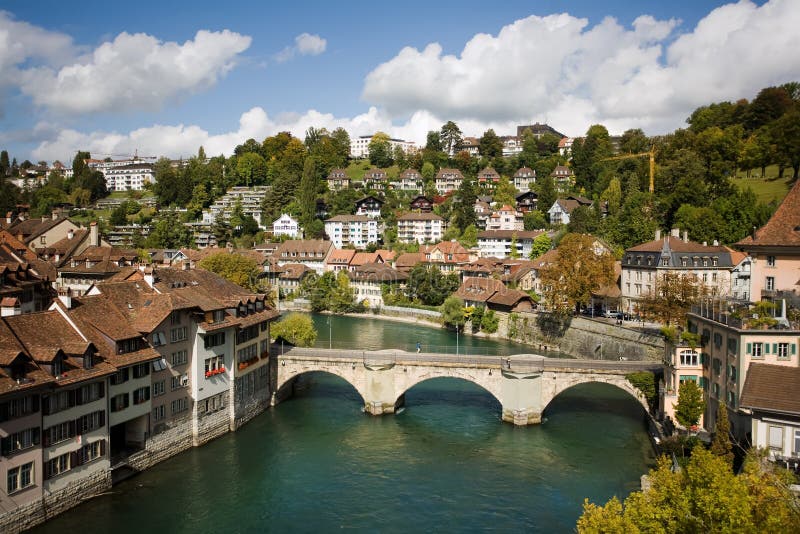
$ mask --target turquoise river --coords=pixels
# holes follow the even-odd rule
[[[434,379],[417,385],[406,394],[406,406],[399,414],[376,417],[363,414],[360,396],[346,382],[329,374],[305,374],[293,397],[261,415],[240,430],[182,454],[114,487],[110,493],[93,499],[42,526],[36,532],[188,533],[311,532],[351,531],[360,532],[573,532],[584,498],[603,503],[614,495],[622,497],[639,487],[640,478],[654,463],[640,405],[625,393],[611,386],[592,384],[574,387],[556,398],[547,409],[543,425],[521,428],[499,421],[500,407],[493,397],[474,384],[455,379]],[[372,349],[385,347],[412,350],[418,342],[428,347],[455,347],[455,333],[404,323],[345,317],[314,316],[319,333],[318,346],[329,346],[328,331],[333,334],[332,345]],[[459,350],[514,354],[531,350],[508,342],[494,342],[460,335]]]

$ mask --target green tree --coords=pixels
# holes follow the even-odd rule
[[[581,140],[577,140],[573,143],[572,152],[573,169],[576,176],[576,187],[592,191],[597,182],[602,166],[598,163],[612,155],[612,147],[609,133],[603,125],[591,125],[585,137]]]
[[[441,148],[447,155],[452,156],[459,152],[463,146],[463,141],[462,132],[455,122],[449,121],[440,128],[439,137],[441,144]]]
[[[445,275],[441,271],[437,266],[419,263],[412,268],[409,273],[409,277],[406,286],[406,293],[409,299],[421,302],[426,305],[435,306],[441,305],[449,295],[455,291],[459,285],[459,280],[458,275],[453,273]]]
[[[534,238],[530,254],[528,258],[532,260],[541,256],[547,252],[552,248],[552,241],[547,233],[542,233]]]
[[[109,224],[113,226],[119,226],[127,224],[127,211],[122,203],[121,205],[111,211],[109,218]]]
[[[494,311],[490,309],[485,311],[481,319],[480,326],[481,324],[481,330],[489,334],[497,332],[499,324],[499,320]]]
[[[607,203],[608,214],[612,216],[617,215],[621,209],[622,201],[622,190],[619,178],[615,177],[610,180],[608,187],[603,192],[600,197],[600,200]]]
[[[254,259],[238,254],[224,251],[209,255],[201,260],[198,265],[199,267],[212,272],[242,287],[255,291],[259,290],[258,277],[262,271],[260,267]]]
[[[267,166],[266,162],[262,156],[255,152],[247,152],[237,157],[236,170],[241,184],[250,187],[258,185],[265,185],[267,178]]]
[[[10,170],[10,166],[9,155],[6,149],[5,150],[0,151],[0,180],[8,174]]]
[[[465,228],[459,240],[462,245],[467,248],[475,247],[477,244],[478,231],[477,227],[473,223]]]
[[[695,278],[678,272],[668,272],[656,278],[652,289],[641,296],[638,302],[639,310],[644,316],[668,326],[672,324],[684,324],[686,315],[692,305],[698,303],[700,298],[705,294],[706,290],[702,283]]]
[[[479,140],[479,152],[481,156],[489,158],[497,158],[502,156],[503,144],[502,140],[496,134],[493,129],[488,129]]]
[[[316,167],[316,162],[315,157],[311,156],[306,159],[302,175],[298,192],[298,201],[300,209],[300,221],[303,226],[307,227],[315,217],[316,213],[317,186]]]
[[[453,326],[457,328],[463,327],[465,323],[464,306],[464,301],[456,296],[448,296],[441,305],[442,318],[445,325]]]
[[[162,212],[161,216],[155,223],[152,230],[147,239],[146,242],[148,248],[164,248],[175,249],[193,246],[193,237],[191,232],[180,220],[178,216],[175,212],[169,212]]]
[[[343,162],[347,160],[350,154],[350,146],[351,142],[350,137],[346,130],[342,127],[338,127],[332,131],[330,135],[338,154]]]
[[[281,337],[293,345],[303,347],[310,347],[314,345],[318,334],[315,328],[311,317],[305,314],[293,312],[271,326],[271,337],[274,339]]]
[[[649,141],[642,129],[627,129],[620,138],[620,151],[624,153],[633,154],[646,152],[649,148]]]
[[[547,174],[544,178],[538,181],[537,204],[539,210],[544,213],[547,213],[549,209],[553,206],[558,197],[553,178]]]
[[[703,390],[692,380],[685,380],[680,384],[678,392],[678,400],[675,409],[675,417],[680,424],[686,427],[691,427],[697,424],[705,409],[705,403],[703,399]]]
[[[456,195],[457,199],[453,203],[453,221],[459,232],[463,232],[468,226],[477,224],[477,218],[474,208],[477,197],[475,189],[475,182],[471,179],[464,179],[459,188]]]
[[[392,165],[392,153],[389,135],[382,132],[377,132],[371,139],[368,146],[369,156],[370,162],[374,165],[381,168],[385,168]]]
[[[579,206],[574,209],[570,215],[570,221],[567,227],[569,232],[587,234],[594,234],[600,226],[600,217],[594,208],[587,206]]]
[[[771,127],[771,137],[774,141],[778,159],[779,161],[789,165],[793,170],[793,179],[797,179],[800,172],[800,110],[795,109],[790,112],[785,114],[774,122]]]
[[[517,241],[517,237],[516,233],[512,233],[510,245],[509,257],[512,259],[516,259],[520,257],[520,254],[517,248],[518,243]]]
[[[506,176],[501,176],[500,180],[494,192],[493,197],[493,201],[501,205],[507,205],[513,207],[516,205],[516,196],[518,192]]]
[[[535,230],[539,230],[547,228],[548,226],[547,220],[545,216],[539,209],[524,213],[523,218],[524,230],[528,231]]]
[[[730,437],[730,425],[727,412],[727,408],[725,404],[721,402],[718,405],[715,431],[710,450],[714,455],[721,457],[727,461],[732,468],[734,456],[732,449],[732,445]]]

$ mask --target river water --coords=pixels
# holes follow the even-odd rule
[[[114,487],[111,494],[94,499],[39,528],[37,532],[205,532],[326,532],[337,530],[364,532],[457,531],[572,532],[584,498],[603,503],[615,494],[623,498],[639,486],[639,478],[654,462],[639,404],[621,390],[600,383],[577,386],[557,397],[547,408],[543,425],[521,428],[500,422],[500,406],[493,397],[476,385],[455,379],[435,379],[419,384],[407,392],[405,409],[399,414],[376,417],[363,414],[360,396],[346,382],[330,375],[311,372],[296,389],[296,395],[251,421],[241,430],[184,453]],[[382,322],[384,335],[415,345],[419,338],[443,345],[455,344],[445,331],[427,331],[416,325]],[[360,319],[336,318],[331,331],[362,341],[366,350],[376,325]],[[526,351],[513,345],[473,339],[465,343],[510,354]],[[327,317],[316,317],[318,324],[327,327]],[[320,328],[320,342],[327,341]]]

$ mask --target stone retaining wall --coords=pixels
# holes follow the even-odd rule
[[[145,449],[128,457],[126,462],[133,470],[142,471],[151,467],[156,464],[192,447],[192,423],[190,418],[186,418],[177,425],[151,437],[147,440]]]

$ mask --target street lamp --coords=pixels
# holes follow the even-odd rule
[[[456,324],[456,355],[460,354],[459,353],[459,338],[458,340],[459,326],[457,322]]]
[[[329,328],[329,350],[332,350],[332,328],[331,319],[329,315],[327,320]]]

